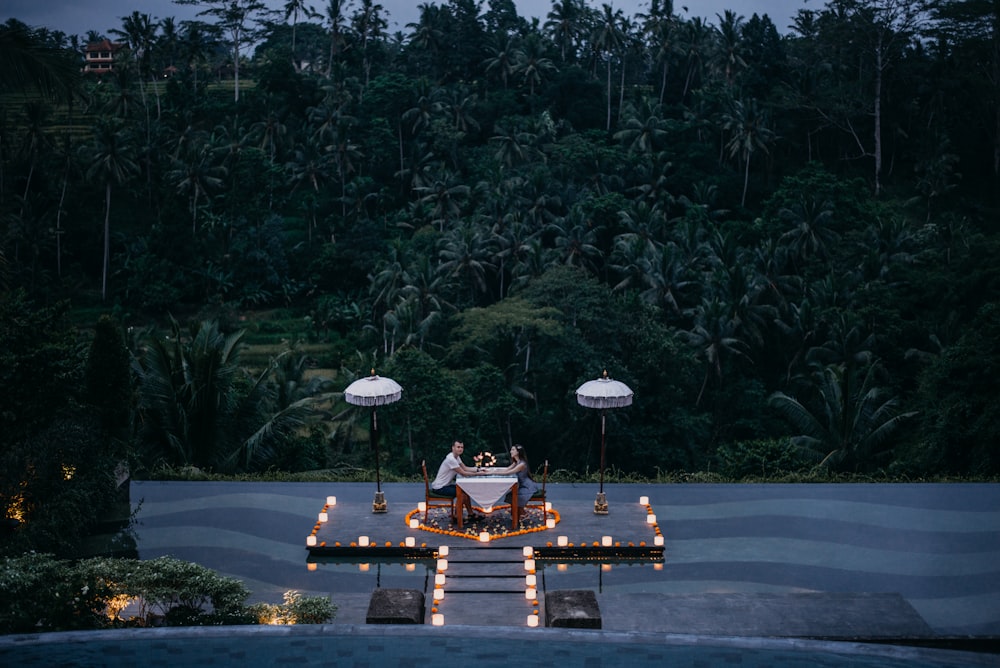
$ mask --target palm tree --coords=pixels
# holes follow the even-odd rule
[[[24,205],[28,199],[31,188],[34,173],[42,150],[50,146],[50,142],[47,131],[52,110],[50,106],[44,102],[36,100],[30,100],[24,103],[24,118],[26,125],[25,130],[21,143],[21,154],[27,158],[28,168],[22,200],[21,215],[24,216]]]
[[[426,53],[432,63],[438,63],[440,54],[447,49],[446,30],[443,24],[447,12],[437,5],[432,3],[423,3],[417,6],[420,13],[418,23],[408,23],[406,27],[411,30],[410,44],[420,52]],[[436,77],[441,73],[432,71],[430,75]]]
[[[612,93],[611,82],[612,63],[614,54],[622,48],[625,40],[625,32],[623,28],[624,16],[621,10],[614,10],[610,4],[602,3],[602,9],[603,13],[599,24],[591,38],[594,47],[597,51],[605,53],[606,65],[606,99],[607,111],[606,130],[610,132],[611,124],[611,97]]]
[[[647,247],[638,260],[637,266],[640,280],[645,287],[639,297],[648,303],[663,307],[674,316],[681,316],[684,311],[682,304],[698,284],[697,277],[693,272],[683,252],[674,243],[667,243],[653,248]]]
[[[434,116],[442,110],[441,102],[435,101],[433,94],[424,94],[419,97],[415,106],[408,109],[402,114],[402,121],[409,123],[412,134],[417,135],[424,129],[429,126]]]
[[[491,47],[490,50],[494,55],[483,62],[486,67],[486,72],[490,72],[497,71],[503,83],[504,90],[507,90],[510,76],[514,73],[516,65],[523,56],[523,51],[517,48],[513,40],[508,40],[503,49]]]
[[[723,362],[728,357],[745,357],[746,343],[737,335],[738,324],[733,317],[731,306],[715,298],[703,300],[695,309],[693,325],[690,330],[681,332],[682,337],[706,360],[706,373],[695,404],[699,406],[709,380],[713,375],[721,382],[723,375]]]
[[[627,145],[629,152],[651,155],[667,135],[666,124],[661,115],[660,105],[653,105],[643,104],[641,109],[631,108],[629,116],[625,119],[624,127],[613,135],[614,139]]]
[[[404,285],[400,291],[400,296],[411,306],[419,340],[418,348],[422,350],[427,338],[435,324],[443,319],[446,310],[455,311],[454,307],[443,296],[449,287],[447,277],[443,276],[429,256],[421,255],[403,274]]]
[[[741,55],[743,39],[742,34],[744,23],[744,18],[733,11],[726,9],[723,15],[716,14],[719,23],[715,30],[718,43],[718,58],[721,62],[721,67],[724,73],[724,80],[728,86],[733,85],[736,70],[747,66]]]
[[[729,112],[723,116],[723,129],[730,132],[731,136],[726,145],[731,158],[739,155],[744,163],[744,179],[741,206],[745,206],[748,185],[751,157],[756,150],[768,151],[768,146],[775,140],[775,134],[767,125],[768,119],[767,114],[759,108],[755,99],[751,99],[748,105],[737,99],[731,103]]]
[[[192,219],[192,235],[197,235],[197,214],[199,202],[203,195],[207,197],[222,186],[226,172],[225,167],[213,163],[213,156],[210,146],[206,143],[200,146],[189,145],[182,157],[173,159],[173,165],[166,175],[167,180],[174,185],[178,194],[187,195]]]
[[[105,200],[102,275],[102,301],[107,298],[107,282],[110,258],[110,216],[113,187],[121,185],[138,172],[139,168],[134,158],[134,144],[127,139],[120,123],[113,119],[99,121],[95,129],[94,144],[90,148],[88,158],[87,178],[91,179],[104,186]]]
[[[525,47],[517,56],[514,72],[529,86],[529,99],[534,100],[536,86],[540,86],[550,74],[556,71],[556,66],[550,59],[544,56],[544,48],[540,38],[537,34],[532,34],[525,40]]]
[[[283,9],[283,16],[285,21],[292,18],[292,34],[291,49],[293,64],[298,68],[299,62],[296,57],[297,25],[300,13],[306,18],[311,18],[319,16],[315,9],[310,5],[306,4],[306,0],[286,0]]]
[[[143,14],[134,10],[131,15],[122,18],[122,28],[109,30],[111,34],[116,35],[124,41],[129,62],[134,65],[139,87],[141,100],[148,120],[148,109],[145,88],[145,80],[150,74],[151,50],[156,35],[157,25],[148,14]]]
[[[439,249],[440,263],[438,269],[439,274],[454,279],[464,279],[468,283],[470,304],[475,304],[476,295],[487,291],[487,273],[495,268],[489,262],[490,252],[487,238],[475,225],[466,224],[451,230],[440,240]]]
[[[498,125],[496,129],[497,134],[491,137],[491,142],[500,145],[494,156],[500,163],[509,167],[529,162],[539,157],[539,153],[534,146],[535,135],[529,132],[509,131]]]
[[[446,89],[440,89],[440,109],[451,119],[452,127],[456,132],[467,133],[480,128],[480,124],[475,116],[477,97],[476,93],[471,93],[464,87],[453,87]]]
[[[449,176],[446,181],[438,180],[428,186],[414,188],[420,198],[418,202],[431,205],[431,212],[432,224],[437,224],[440,232],[444,232],[446,226],[452,219],[458,219],[464,202],[471,193],[471,188]]]
[[[677,39],[678,35],[677,18],[673,13],[673,0],[652,0],[648,14],[639,13],[636,17],[643,21],[642,31],[650,38],[650,44],[655,51],[655,62],[660,66],[661,78],[659,98],[659,103],[663,105],[669,70],[674,58],[678,53]]]
[[[135,366],[139,384],[140,438],[150,459],[176,466],[192,466],[212,471],[248,470],[254,460],[302,425],[315,403],[326,397],[309,395],[298,399],[284,387],[285,398],[279,401],[279,388],[267,382],[287,354],[278,355],[256,379],[247,375],[240,361],[244,331],[227,334],[221,331],[215,321],[204,321],[194,326],[184,335],[176,321],[172,321],[172,335],[165,339],[151,338]]]
[[[678,48],[685,60],[687,68],[684,87],[682,94],[682,99],[686,98],[688,93],[700,77],[706,54],[710,47],[711,30],[701,17],[696,17],[684,23]]]
[[[360,41],[360,48],[362,55],[362,66],[364,73],[364,85],[366,89],[370,81],[371,63],[370,42],[381,40],[389,23],[383,15],[384,9],[383,5],[376,3],[372,0],[361,0],[361,6],[352,18],[352,25]]]
[[[811,408],[794,397],[781,392],[773,393],[768,402],[780,411],[801,433],[792,439],[793,443],[817,452],[821,458],[820,465],[841,470],[858,470],[872,466],[884,452],[882,448],[893,432],[916,412],[897,412],[898,399],[889,396],[885,389],[876,385],[879,365],[873,362],[864,369],[848,370],[840,365],[830,365],[816,372],[813,377],[816,398]]]
[[[77,93],[80,82],[80,69],[77,57],[63,49],[50,46],[33,30],[26,25],[11,18],[0,26],[0,52],[3,56],[3,65],[0,69],[0,93],[35,90],[47,97],[69,100]]]
[[[552,9],[547,15],[544,27],[547,32],[560,49],[560,60],[565,63],[567,59],[567,53],[575,56],[585,5],[579,0],[553,0]]]
[[[326,15],[330,33],[330,44],[326,75],[329,79],[334,69],[334,65],[345,47],[346,39],[346,18],[343,12],[350,0],[328,0]]]
[[[567,216],[548,226],[548,231],[554,234],[555,255],[562,264],[582,267],[596,275],[602,254],[597,245],[598,237],[597,230],[590,223],[580,209],[573,209]]]
[[[779,217],[794,226],[779,237],[781,244],[791,247],[793,260],[808,260],[813,257],[825,259],[828,253],[828,248],[840,238],[831,225],[834,215],[832,204],[828,201],[820,203],[813,199],[802,199],[792,208],[784,208],[779,211]]]
[[[206,25],[198,21],[183,21],[182,25],[184,29],[181,38],[180,48],[187,68],[191,73],[193,90],[197,93],[198,87],[198,72],[201,64],[206,58],[214,44]]]

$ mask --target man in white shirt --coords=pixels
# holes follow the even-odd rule
[[[453,498],[457,496],[456,478],[458,474],[470,476],[478,475],[477,469],[465,466],[460,457],[464,451],[464,443],[456,440],[452,445],[450,451],[441,463],[436,477],[431,484],[431,488],[435,494]],[[468,513],[470,519],[482,519],[482,515],[475,513],[469,496],[464,494],[464,506]]]

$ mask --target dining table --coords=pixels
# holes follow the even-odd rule
[[[519,510],[517,500],[517,489],[518,485],[517,476],[509,475],[492,475],[487,474],[475,476],[457,476],[456,480],[458,515],[457,520],[458,528],[462,529],[464,498],[466,494],[479,507],[490,512],[493,506],[501,502],[507,492],[511,492],[511,506],[512,528],[517,528],[519,521]]]

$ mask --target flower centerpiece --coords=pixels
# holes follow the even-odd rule
[[[496,458],[490,451],[485,451],[473,456],[473,460],[477,468],[486,468],[495,466],[497,462]]]

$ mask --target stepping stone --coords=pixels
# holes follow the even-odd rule
[[[365,623],[372,624],[423,624],[425,613],[425,597],[422,591],[409,589],[380,589],[375,589],[371,597]]]
[[[545,593],[545,625],[548,627],[598,629],[602,628],[601,616],[595,593],[590,590],[558,590]]]

